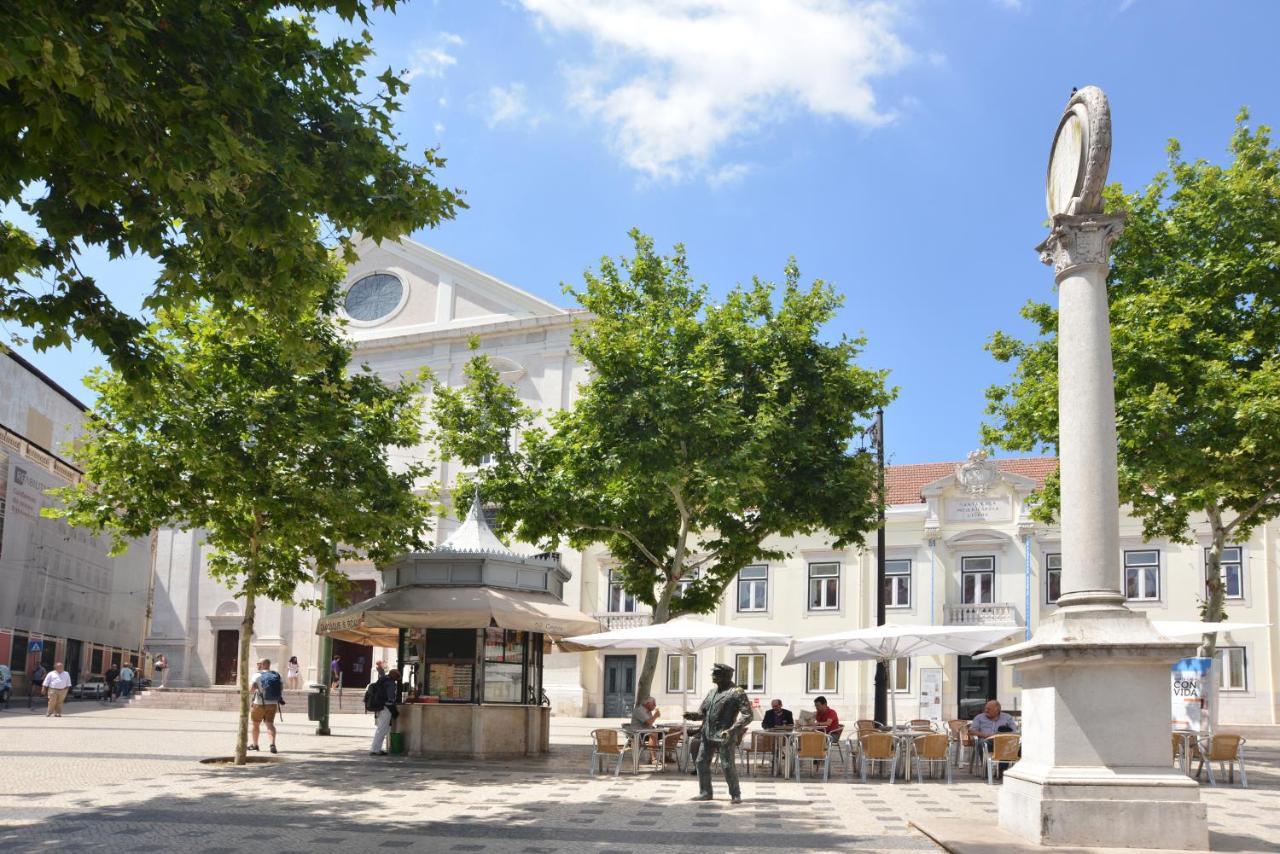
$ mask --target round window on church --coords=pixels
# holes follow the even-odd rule
[[[354,320],[368,322],[379,320],[393,313],[400,304],[404,293],[404,284],[394,275],[379,273],[362,277],[348,291],[345,302],[345,313]]]

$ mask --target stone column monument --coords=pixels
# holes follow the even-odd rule
[[[1114,386],[1106,284],[1111,244],[1123,229],[1123,215],[1103,214],[1102,193],[1109,164],[1111,133],[1108,101],[1100,89],[1089,86],[1071,95],[1052,145],[1046,192],[1052,232],[1038,248],[1044,262],[1053,266],[1059,291],[1059,395],[1063,588],[1058,610],[1043,622],[1031,640],[1003,650],[1002,662],[1015,666],[1023,684],[1023,759],[1006,772],[1000,796],[999,823],[1007,831],[1040,844],[1209,850],[1206,807],[1200,802],[1198,784],[1172,767],[1170,739],[1170,664],[1194,652],[1194,646],[1173,641],[1155,632],[1144,613],[1128,610],[1121,588]]]

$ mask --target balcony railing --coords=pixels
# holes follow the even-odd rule
[[[944,604],[944,621],[946,625],[1005,626],[1018,626],[1015,604],[1010,603],[988,603],[984,604]]]
[[[635,628],[649,625],[652,621],[651,615],[646,613],[633,613],[629,612],[617,613],[596,613],[591,616],[599,622],[605,631],[612,631],[622,629]]]

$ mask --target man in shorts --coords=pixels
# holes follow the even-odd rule
[[[254,677],[251,684],[251,711],[250,718],[252,723],[251,740],[248,750],[259,751],[260,725],[265,722],[270,739],[269,751],[277,754],[275,719],[279,709],[279,674],[270,670],[270,660],[264,658],[258,662],[258,672]]]

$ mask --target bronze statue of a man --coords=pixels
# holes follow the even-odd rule
[[[746,728],[754,719],[754,711],[745,691],[733,684],[734,669],[724,664],[714,664],[712,671],[712,679],[716,687],[705,698],[698,713],[686,717],[703,720],[701,747],[696,762],[700,793],[694,800],[712,800],[712,792],[710,764],[713,750],[718,750],[722,767],[732,803],[741,803],[741,793],[735,761],[737,746]]]

